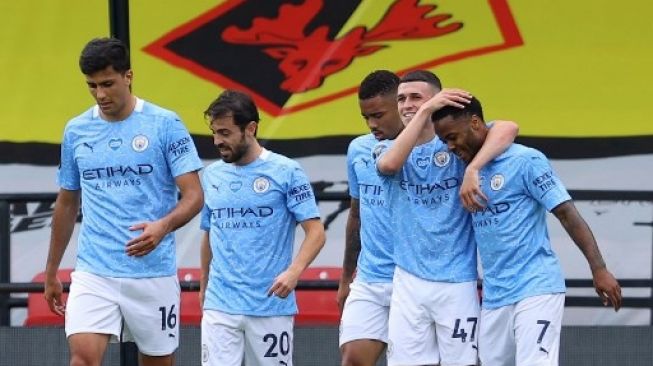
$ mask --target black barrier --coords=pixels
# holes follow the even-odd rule
[[[11,298],[10,293],[43,292],[43,285],[39,283],[12,283],[10,276],[10,259],[11,255],[10,240],[10,205],[19,202],[54,202],[56,198],[56,193],[20,193],[16,194],[0,194],[0,326],[9,326],[10,308],[27,307],[27,298]],[[653,202],[653,191],[609,191],[587,190],[569,190],[570,195],[577,201],[644,201]],[[647,279],[619,279],[620,284],[625,288],[645,288],[650,289],[648,297],[625,297],[623,303],[623,307],[636,308],[648,308],[653,313],[653,258],[651,258],[652,268],[651,277]],[[331,185],[322,182],[313,185],[317,201],[348,202],[349,196],[347,192],[324,192]],[[602,305],[596,296],[572,296],[567,294],[565,306],[570,307],[601,307]],[[297,290],[337,290],[337,281],[326,281],[314,280],[312,281],[299,281]],[[593,284],[591,279],[574,279],[565,281],[568,288],[592,288]],[[198,282],[181,282],[183,291],[196,291],[200,288]],[[636,222],[636,226],[649,226],[653,229],[653,222]],[[649,321],[653,324],[653,314]],[[652,231],[652,246],[653,244],[653,230]]]
[[[10,261],[11,255],[11,242],[10,223],[11,219],[10,204],[21,202],[54,202],[56,199],[56,193],[17,193],[13,194],[0,194],[0,286],[11,283],[10,269],[11,265]],[[10,326],[10,307],[14,305],[9,293],[0,291],[0,326]]]
[[[0,294],[5,293],[39,293],[44,291],[44,283],[27,282],[25,283],[0,283]],[[338,288],[338,281],[332,280],[299,280],[296,289],[302,291],[310,291],[331,290],[336,291]],[[576,296],[566,295],[565,307],[598,307],[602,305],[598,296]],[[623,299],[622,307],[627,308],[642,308],[653,309],[653,299],[645,297],[627,297]],[[653,288],[653,281],[645,279],[620,279],[619,282],[622,288]],[[565,281],[567,288],[590,288],[594,285],[591,280],[579,280],[569,279]],[[199,291],[199,281],[180,281],[180,286],[182,291],[187,292]],[[26,307],[28,304],[26,298],[11,298],[9,302],[9,308],[20,307]],[[70,284],[69,282],[62,283],[64,292],[68,292]]]

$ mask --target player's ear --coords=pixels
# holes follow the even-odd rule
[[[124,75],[128,82],[127,86],[128,85],[132,85],[131,84],[133,80],[133,72],[130,68],[129,70],[125,71]]]
[[[478,130],[481,126],[485,124],[478,116],[474,114],[474,115],[471,116],[470,123],[472,129],[474,130]]]
[[[252,136],[256,136],[256,135],[258,124],[256,121],[251,121],[247,124],[246,129],[247,133]]]

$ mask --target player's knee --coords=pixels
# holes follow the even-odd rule
[[[149,356],[142,353],[140,355],[140,364],[143,366],[170,366],[174,365],[174,355],[158,356]]]
[[[359,352],[356,352],[356,350],[350,347],[350,348],[345,347],[343,350],[342,357],[341,366],[373,366],[374,364],[367,361],[363,355]]]
[[[361,362],[363,361],[354,357],[350,357],[346,358],[343,357],[342,361],[341,366],[368,366],[363,363]]]
[[[81,353],[73,353],[75,354],[71,354],[70,365],[71,366],[93,366],[100,365],[98,361],[93,359],[90,355]]]

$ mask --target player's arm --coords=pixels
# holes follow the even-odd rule
[[[350,285],[353,280],[354,273],[356,269],[359,255],[361,250],[360,229],[360,213],[359,200],[352,197],[349,213],[346,225],[345,242],[345,249],[343,263],[343,268],[337,294],[337,301],[341,312],[350,291]]]
[[[519,131],[519,127],[515,122],[509,121],[495,121],[487,134],[486,140],[479,151],[466,168],[460,191],[460,197],[464,207],[472,211],[482,209],[487,204],[487,198],[480,188],[479,171],[488,163],[507,150],[514,141],[517,136]]]
[[[622,300],[621,289],[617,281],[607,268],[592,232],[588,225],[579,213],[572,201],[566,201],[553,209],[552,212],[559,220],[566,231],[581,251],[589,263],[593,278],[595,289],[605,305],[611,303],[616,311],[621,307]]]
[[[57,275],[61,261],[71,237],[79,211],[80,205],[80,190],[68,190],[61,188],[56,200],[52,219],[50,243],[46,265],[45,276],[45,287],[44,296],[49,307],[52,312],[63,317],[65,307],[61,299],[62,291],[62,285]]]
[[[205,231],[202,237],[200,247],[200,285],[199,294],[200,308],[203,309],[204,302],[206,290],[208,285],[210,264],[212,260],[213,255],[210,247],[209,236],[209,232]]]
[[[268,293],[269,296],[273,294],[281,298],[287,297],[296,286],[301,274],[312,262],[318,254],[324,245],[326,238],[323,224],[318,217],[301,222],[301,225],[304,232],[305,236],[298,253],[291,264],[288,269],[275,278],[275,280]]]
[[[179,176],[175,178],[176,184],[180,191],[181,197],[174,209],[164,217],[156,221],[140,223],[129,228],[131,231],[142,230],[141,234],[127,243],[126,251],[129,256],[143,256],[155,249],[164,236],[184,225],[200,212],[203,204],[203,192],[200,183],[199,176],[197,171],[193,171]]]
[[[408,124],[397,137],[392,145],[388,150],[377,162],[377,168],[380,173],[386,175],[394,175],[400,170],[406,161],[410,153],[417,143],[421,133],[427,123],[430,123],[432,113],[437,110],[447,105],[455,106],[461,108],[465,107],[463,103],[467,103],[472,95],[465,91],[457,89],[444,89],[426,102],[421,106]]]
[[[394,175],[402,168],[411,152],[417,143],[420,134],[426,124],[426,120],[430,118],[428,112],[419,109],[408,124],[396,138],[391,146],[377,161],[377,169],[381,174],[388,175]]]

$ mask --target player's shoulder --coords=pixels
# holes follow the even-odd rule
[[[179,116],[173,111],[148,101],[138,98],[137,101],[136,109],[140,111],[143,115],[167,119],[175,120],[179,120]]]
[[[286,156],[266,149],[261,155],[261,159],[263,160],[266,167],[274,169],[279,169],[283,171],[288,170],[301,169],[301,165],[297,161]]]
[[[80,114],[70,119],[66,124],[66,129],[76,128],[87,124],[91,122],[95,118],[98,113],[96,110],[98,106],[94,106],[89,108]]]
[[[217,160],[204,168],[203,176],[209,177],[213,175],[220,175],[220,171],[224,170],[224,169],[227,165],[228,164],[221,160]]]
[[[362,156],[369,157],[371,152],[373,148],[378,142],[371,133],[365,135],[359,136],[353,139],[349,144],[347,152],[347,156],[350,161],[358,157]]]
[[[425,144],[426,146],[430,146],[435,150],[440,151],[444,150],[448,151],[448,147],[447,145],[440,137],[436,135],[435,138]]]
[[[380,156],[391,147],[394,141],[395,140],[389,140],[385,140],[377,141],[372,147],[371,151],[373,160],[374,159],[376,159]]]
[[[349,147],[350,150],[366,150],[368,151],[379,142],[371,133],[369,134],[362,135],[355,138],[350,142]]]
[[[499,156],[499,160],[515,159],[519,160],[526,161],[537,159],[538,160],[540,159],[547,160],[547,157],[540,151],[534,148],[519,144],[513,143],[504,153]]]

